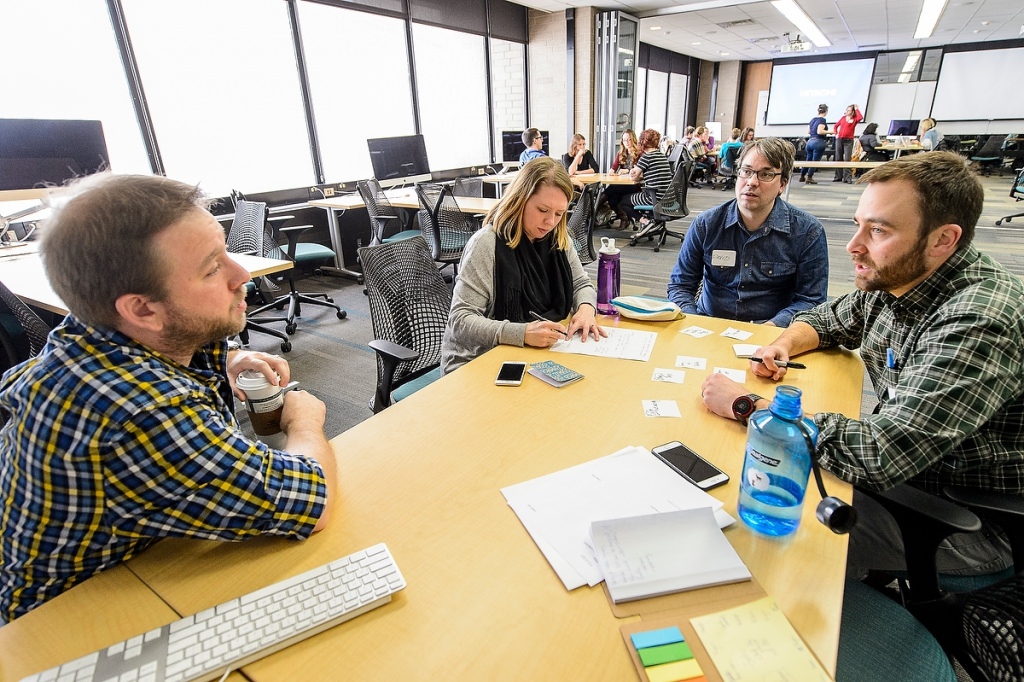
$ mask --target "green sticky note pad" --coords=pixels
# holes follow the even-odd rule
[[[693,657],[689,645],[684,642],[675,643],[641,649],[640,648],[637,652],[642,663],[645,667],[689,659]]]
[[[634,633],[630,636],[634,646],[637,650],[644,648],[654,647],[684,641],[684,637],[678,627],[669,627],[656,630]]]

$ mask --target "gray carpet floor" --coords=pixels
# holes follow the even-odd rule
[[[326,432],[331,438],[372,415],[367,405],[374,392],[376,373],[375,356],[366,344],[373,338],[368,306],[360,284],[344,279],[311,275],[299,281],[300,290],[328,292],[349,316],[339,321],[331,308],[305,305],[287,357],[291,365],[293,378],[327,404]],[[853,289],[853,270],[845,246],[855,230],[852,219],[863,186],[829,182],[823,177],[815,187],[797,183],[791,188],[790,202],[820,217],[827,231],[830,257],[829,296],[838,296]],[[1012,176],[982,177],[986,196],[983,214],[976,231],[975,243],[1013,272],[1024,277],[1024,217],[995,227],[994,220],[1024,209],[1009,196]],[[616,229],[599,229],[594,237],[614,237],[621,248],[623,293],[665,296],[665,285],[676,258],[680,241],[671,237],[659,253],[654,253],[651,242],[642,241],[634,248],[626,247],[630,234]],[[703,187],[689,190],[687,201],[691,214],[672,227],[682,233],[699,212],[731,199],[735,194]],[[280,354],[278,340],[254,332],[249,348]],[[868,412],[873,404],[873,395],[867,385],[862,409]],[[586,267],[593,277],[596,272],[596,262]],[[240,421],[248,423],[243,410],[239,410]]]

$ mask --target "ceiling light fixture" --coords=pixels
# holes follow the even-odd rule
[[[921,57],[921,51],[912,51],[914,52],[909,52],[900,73],[912,74],[915,70]]]
[[[792,0],[773,0],[771,4],[792,23],[808,38],[818,47],[829,47],[831,44],[818,27],[796,3]]]
[[[915,40],[925,39],[931,37],[935,27],[946,5],[947,0],[925,0],[921,12],[914,36]]]

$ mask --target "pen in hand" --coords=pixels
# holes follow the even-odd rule
[[[775,360],[775,364],[779,367],[797,369],[806,369],[806,365],[796,362],[788,361]],[[749,359],[754,362],[760,363],[764,363],[763,359],[759,357],[750,357]]]
[[[538,321],[545,322],[553,322],[534,311],[529,311],[529,315]],[[568,336],[566,331],[560,328],[555,330],[562,335],[567,337]]]

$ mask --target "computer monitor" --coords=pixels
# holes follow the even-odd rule
[[[920,126],[920,120],[906,119],[892,119],[890,124],[888,136],[916,136]]]
[[[383,188],[432,180],[425,147],[423,135],[411,135],[406,136],[368,139],[367,143],[375,178]]]
[[[516,131],[502,131],[502,161],[510,163],[518,163],[521,154],[526,148],[522,141],[523,130]],[[544,153],[550,155],[549,144],[549,131],[540,131],[543,140],[542,147]]]
[[[109,167],[109,159],[101,121],[95,120],[0,119],[0,190],[27,190],[48,185],[59,185],[70,179],[94,173]]]

